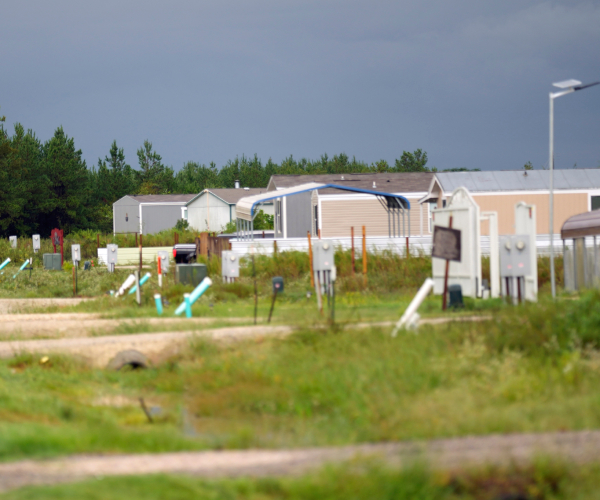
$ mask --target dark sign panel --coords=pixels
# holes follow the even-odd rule
[[[461,232],[460,230],[437,226],[435,226],[434,229],[433,238],[432,257],[461,262]]]

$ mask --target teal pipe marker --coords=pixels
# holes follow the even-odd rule
[[[12,259],[8,258],[0,265],[0,270],[2,269],[12,261],[10,260]]]
[[[195,303],[198,298],[205,293],[212,284],[212,280],[210,278],[206,277],[194,290],[190,295],[189,300],[190,306]],[[175,315],[179,315],[185,311],[186,307],[186,303],[185,301],[175,310]]]
[[[161,296],[160,294],[155,294],[154,297],[157,311],[158,315],[162,315],[163,311],[163,306]]]
[[[190,294],[186,293],[185,295],[184,293],[184,300],[186,317],[189,318],[193,317],[192,316],[192,313],[190,299]]]
[[[17,272],[13,277],[14,280],[19,273],[21,271],[29,264],[29,259],[27,259],[20,268]]]
[[[146,275],[141,278],[139,284],[141,290],[141,286],[146,282],[147,282],[151,275],[152,274],[148,273]],[[137,288],[137,287],[135,284],[130,290],[128,293],[128,294],[132,294],[136,292]]]

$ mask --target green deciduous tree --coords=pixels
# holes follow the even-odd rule
[[[427,153],[418,148],[412,153],[405,151],[403,151],[400,159],[395,160],[395,166],[393,170],[397,172],[426,172],[431,171],[426,166],[428,160]]]

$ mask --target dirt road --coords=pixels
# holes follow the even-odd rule
[[[425,460],[433,469],[450,470],[471,466],[525,464],[540,456],[559,457],[568,463],[581,464],[600,460],[600,431],[580,431],[576,432],[529,434],[497,435],[435,440],[424,442],[407,442],[304,449],[187,452],[155,454],[99,456],[77,456],[45,461],[30,460],[11,463],[0,464],[0,491],[5,491],[32,484],[51,484],[76,481],[101,476],[154,474],[159,473],[180,473],[209,478],[248,476],[271,476],[296,475],[309,472],[330,463],[338,463],[361,457],[376,457],[395,467],[408,465],[416,460]]]
[[[112,333],[119,329],[125,332],[134,330],[141,331],[158,331],[172,329],[180,330],[191,329],[200,329],[217,322],[226,323],[238,323],[251,322],[252,318],[217,318],[197,317],[191,319],[171,317],[103,319],[99,314],[79,313],[43,313],[41,314],[0,314],[0,340],[11,340],[84,337]]]
[[[152,361],[157,361],[169,355],[175,354],[182,347],[188,344],[190,339],[194,336],[200,336],[221,341],[229,341],[266,336],[284,335],[293,332],[292,326],[271,326],[257,325],[219,328],[215,329],[121,335],[109,335],[93,337],[84,337],[36,340],[16,340],[0,342],[0,358],[7,358],[19,353],[35,353],[41,355],[50,355],[58,352],[82,358],[93,367],[105,367],[118,352],[133,349],[141,352]]]

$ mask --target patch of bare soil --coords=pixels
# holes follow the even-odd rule
[[[114,332],[117,327],[146,327],[150,330],[174,328],[178,329],[201,328],[217,321],[237,323],[250,320],[242,318],[142,318],[103,319],[98,314],[80,313],[43,313],[41,314],[0,314],[0,340],[9,340],[43,338],[62,338],[83,337]]]
[[[0,342],[0,358],[7,358],[22,353],[33,353],[42,356],[50,356],[54,353],[61,353],[81,358],[91,366],[104,367],[121,351],[134,350],[141,352],[151,361],[156,362],[178,353],[181,348],[187,346],[194,336],[201,336],[219,341],[230,341],[267,336],[286,335],[293,331],[292,327],[286,326],[258,326],[247,326],[229,327],[214,329],[120,335],[33,340],[12,340]]]
[[[0,490],[5,491],[28,485],[39,485],[78,481],[93,477],[123,475],[141,475],[163,473],[189,474],[205,478],[249,476],[253,477],[295,475],[306,473],[331,463],[339,463],[362,457],[374,457],[382,460],[394,467],[405,467],[418,460],[427,462],[434,470],[457,471],[468,467],[527,465],[540,456],[554,457],[569,463],[581,464],[600,461],[600,431],[578,431],[576,432],[499,435],[446,439],[418,442],[407,442],[304,449],[187,452],[156,454],[93,456],[75,456],[55,460],[37,461],[29,460],[11,463],[0,464]]]

